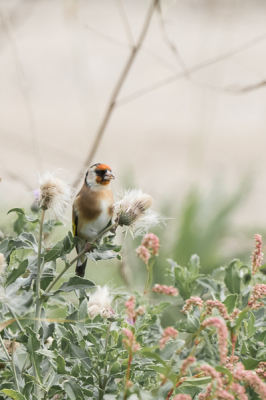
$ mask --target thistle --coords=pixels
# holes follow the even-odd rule
[[[99,315],[99,313],[102,318],[109,318],[116,313],[114,311],[111,307],[111,304],[112,298],[110,295],[109,290],[107,286],[102,287],[98,286],[96,291],[91,295],[88,304],[88,314],[92,319]]]
[[[133,237],[144,235],[152,227],[158,225],[165,222],[165,218],[159,214],[148,209],[151,207],[153,200],[151,196],[142,192],[142,190],[135,189],[126,191],[122,199],[114,204],[114,213],[116,216],[116,220],[117,224],[121,226],[126,227],[126,231],[130,231]]]
[[[48,172],[40,180],[39,207],[44,210],[50,210],[56,219],[62,218],[66,209],[71,203],[73,190],[70,186],[58,178],[57,178]]]

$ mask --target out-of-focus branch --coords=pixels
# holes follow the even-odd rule
[[[175,43],[170,37],[167,30],[166,25],[162,11],[161,4],[161,0],[159,0],[157,6],[158,13],[159,17],[159,21],[162,33],[163,38],[169,48],[174,55],[177,60],[178,63],[182,70],[185,74],[185,77],[189,78],[189,71],[186,64],[183,59],[180,55],[179,51]]]
[[[0,160],[0,164],[2,165],[2,168],[5,172],[8,177],[17,182],[23,186],[28,190],[31,191],[33,190],[32,186],[28,183],[26,179],[23,178],[23,176],[18,174],[18,173],[12,171],[4,164],[2,160]]]
[[[193,66],[188,68],[188,72],[191,75],[197,72],[217,63],[245,50],[266,39],[266,32],[265,34],[260,35],[249,41],[242,44],[234,49],[224,53],[217,57],[211,58],[202,62],[198,63]],[[121,99],[116,102],[116,106],[120,106],[138,98],[144,95],[162,87],[185,77],[187,73],[182,71],[171,76],[156,83],[152,84],[129,95]],[[220,91],[232,92],[232,90],[221,88],[214,88]],[[205,86],[211,88],[209,85],[203,85]]]
[[[134,46],[134,40],[130,25],[129,23],[125,9],[124,10],[123,0],[116,0],[116,1],[121,18],[128,40],[128,44],[132,47]]]
[[[151,57],[169,70],[174,72],[175,70],[176,72],[176,67],[170,63],[159,54],[154,51],[146,45],[142,44],[141,49],[141,51],[145,52],[147,54]],[[118,40],[110,36],[103,33],[92,27],[86,23],[85,22],[84,26],[87,29],[103,39],[113,44],[123,48],[129,49],[130,47],[129,45]]]
[[[0,16],[4,30],[10,46],[16,69],[21,88],[29,123],[34,153],[37,168],[42,174],[43,170],[41,151],[39,144],[36,122],[27,82],[23,67],[20,56],[15,33],[13,29],[8,11],[3,1],[0,1]]]
[[[251,85],[237,87],[237,86],[227,88],[226,91],[231,93],[234,94],[242,94],[253,91],[257,90],[265,86],[266,86],[266,80],[262,80],[255,84],[251,84]]]
[[[85,168],[90,165],[92,161],[110,118],[116,105],[117,97],[120,91],[129,72],[138,52],[140,49],[144,40],[148,30],[154,10],[159,0],[153,0],[150,6],[146,17],[139,37],[137,42],[135,46],[133,46],[128,59],[124,67],[116,85],[114,89],[110,99],[109,104],[103,118],[98,130],[93,144],[89,154],[85,161],[79,174],[77,178],[73,183],[74,188],[79,184],[79,176],[83,173]]]

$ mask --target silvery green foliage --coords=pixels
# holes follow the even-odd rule
[[[161,320],[163,311],[171,305],[180,311],[186,300],[193,296],[199,296],[202,300],[215,299],[224,304],[229,315],[238,307],[240,314],[234,320],[226,322],[231,338],[237,334],[235,354],[247,369],[254,370],[261,361],[266,361],[266,318],[264,305],[255,311],[247,306],[252,288],[251,283],[252,274],[249,266],[244,266],[236,259],[228,266],[215,270],[211,276],[200,275],[200,259],[194,254],[185,268],[169,259],[169,283],[178,289],[180,296],[169,302],[159,302],[135,293],[136,308],[144,305],[145,313],[137,317],[134,325],[128,319],[124,304],[127,296],[117,293],[114,304],[115,313],[109,320],[98,315],[92,320],[88,315],[88,301],[95,284],[89,280],[74,276],[67,279],[55,290],[47,293],[46,289],[56,276],[59,260],[69,264],[69,253],[74,249],[77,239],[69,231],[61,241],[42,248],[43,265],[41,287],[45,300],[42,305],[41,324],[37,337],[33,329],[34,321],[37,239],[39,219],[28,217],[22,209],[14,209],[18,216],[14,226],[14,235],[0,241],[0,252],[4,254],[8,265],[5,274],[1,277],[0,298],[0,325],[2,338],[20,344],[9,356],[0,348],[0,399],[35,400],[34,385],[39,385],[42,399],[54,399],[87,400],[91,399],[118,400],[161,400],[169,398],[172,389],[172,398],[179,393],[187,394],[197,400],[200,393],[204,393],[212,378],[200,374],[195,368],[207,362],[231,382],[232,374],[228,368],[220,365],[219,350],[217,343],[217,334],[208,329],[200,331],[203,315],[196,306],[189,314],[178,314],[175,327],[179,332],[178,337],[168,342],[163,349],[158,348],[163,331]],[[113,243],[114,236],[110,236],[97,245],[89,257],[93,261],[112,259],[121,249]],[[141,348],[132,355],[129,378],[132,384],[125,388],[130,355],[123,342],[125,337],[121,330],[125,328],[130,329]],[[197,360],[193,367],[189,367],[182,385],[176,386],[182,363],[190,354],[194,347],[194,355]],[[58,223],[50,220],[45,226],[46,242]],[[55,319],[48,318],[59,305],[67,314]],[[248,386],[245,393],[253,400],[261,398]],[[70,302],[67,297],[70,292],[75,292],[76,302]],[[264,274],[258,274],[257,282],[265,283]],[[228,354],[231,354],[231,343],[228,339]],[[14,313],[22,327],[13,319]],[[196,337],[199,343],[195,346]],[[218,315],[215,309],[213,315]],[[36,370],[34,375],[33,364]]]

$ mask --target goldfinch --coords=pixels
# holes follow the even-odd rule
[[[72,213],[73,235],[81,238],[88,242],[90,242],[96,238],[107,226],[111,221],[113,214],[113,194],[110,185],[110,181],[115,178],[111,172],[111,168],[104,164],[99,163],[92,165],[86,173],[84,183],[81,189],[74,200]],[[76,265],[76,276],[84,277],[87,260],[85,256],[81,256]],[[76,249],[78,254],[81,252],[80,247],[77,243]]]

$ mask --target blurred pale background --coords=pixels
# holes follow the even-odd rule
[[[176,218],[168,223],[176,234],[174,241],[176,246],[187,226],[184,217],[188,193],[195,187],[204,205],[197,210],[200,221],[196,241],[201,235],[207,218],[213,219],[216,202],[224,201],[237,193],[242,182],[248,184],[241,189],[244,201],[234,208],[227,223],[231,228],[221,232],[218,243],[226,260],[234,250],[241,253],[244,244],[248,243],[247,252],[252,251],[252,236],[256,227],[263,229],[266,218],[265,130],[266,120],[266,73],[266,2],[262,0],[161,0],[161,14],[155,9],[144,42],[126,78],[114,110],[93,160],[110,165],[116,178],[115,189],[119,192],[122,186],[136,186],[148,191],[154,198],[154,208]],[[88,155],[113,91],[131,51],[132,44],[136,43],[151,3],[147,0],[1,0],[0,41],[0,160],[2,221],[7,209],[13,206],[29,206],[34,198],[30,192],[38,186],[38,173],[62,169],[61,177],[71,183],[78,177]],[[199,241],[187,251],[200,252],[204,245]],[[180,249],[169,254],[177,259]],[[219,230],[221,226],[213,224],[213,230]],[[181,263],[188,258],[180,255]],[[161,237],[168,234],[164,231],[160,231]],[[209,247],[206,236],[205,251]]]

